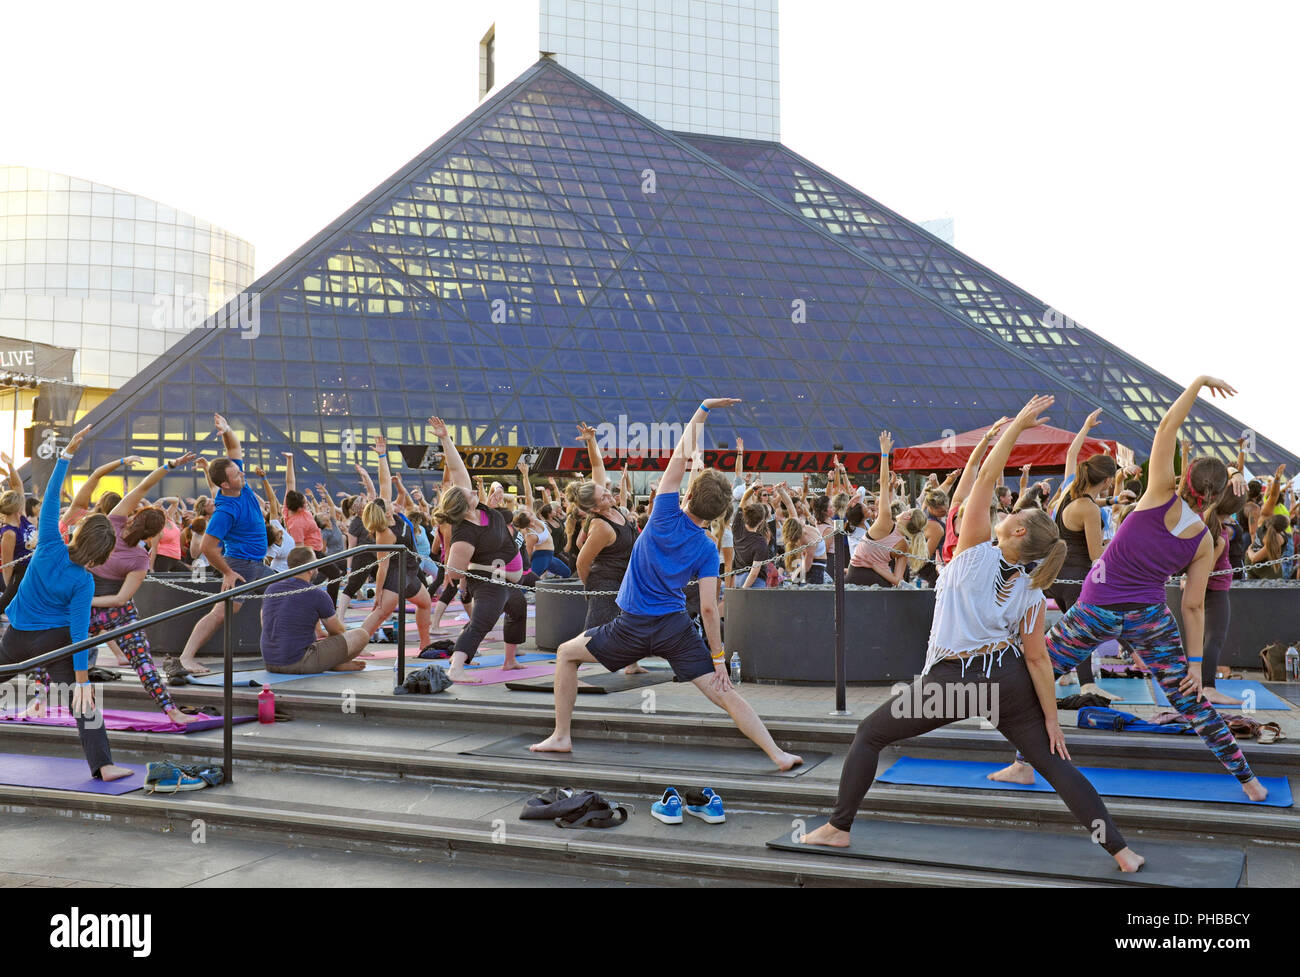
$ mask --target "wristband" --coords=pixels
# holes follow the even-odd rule
[[[720,656],[711,656],[711,661],[716,665],[721,664],[725,664],[725,652]]]
[[[76,684],[80,687],[89,687],[93,684],[88,681],[84,682],[79,682]]]
[[[1188,659],[1189,663],[1199,663],[1203,661],[1203,657],[1189,657]]]
[[[701,402],[699,409],[702,410],[707,413],[711,410],[709,408],[702,403]]]

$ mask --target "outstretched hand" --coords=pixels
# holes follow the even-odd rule
[[[1030,399],[1017,415],[1014,422],[1018,429],[1023,430],[1045,424],[1049,418],[1043,412],[1053,405],[1055,398],[1051,395],[1037,395]]]
[[[702,406],[712,409],[732,406],[741,402],[741,398],[727,398],[709,398],[702,401]]]
[[[1226,398],[1234,395],[1238,392],[1229,384],[1223,380],[1208,376],[1202,377],[1202,386],[1210,390],[1212,395],[1220,396]]]
[[[65,450],[69,454],[76,453],[85,437],[91,429],[92,425],[87,426],[76,432],[70,440]]]
[[[188,451],[174,461],[171,466],[173,469],[182,467],[196,460],[197,456],[193,451]],[[137,464],[140,459],[133,457],[126,459],[129,464],[134,460]]]
[[[1102,413],[1102,408],[1098,408],[1090,413],[1084,422],[1083,427],[1086,433],[1099,425],[1099,418]]]
[[[445,439],[449,437],[447,426],[441,418],[436,416],[432,416],[426,421],[432,430],[435,437],[439,439]]]
[[[230,427],[226,419],[220,413],[213,413],[214,425],[217,433],[224,434],[230,431]]]
[[[579,434],[577,440],[584,442],[596,438],[596,430],[584,422],[579,422],[577,426]]]

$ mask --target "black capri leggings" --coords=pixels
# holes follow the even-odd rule
[[[0,613],[3,613],[16,594],[29,562],[17,563],[12,568],[10,582],[4,589],[3,594],[0,598]]]
[[[454,651],[467,654],[467,664],[473,660],[484,636],[491,631],[500,615],[505,611],[504,643],[518,645],[526,641],[527,602],[522,590],[497,584],[474,581],[470,592],[467,596],[471,603],[470,620],[463,628],[455,643]]]
[[[349,573],[346,584],[343,589],[350,599],[355,599],[365,585],[368,579],[372,578],[377,568],[377,562],[371,561],[358,565]]]
[[[1212,590],[1207,588],[1205,593],[1204,634],[1204,645],[1202,669],[1202,688],[1214,688],[1216,684],[1216,672],[1229,630],[1231,618],[1231,608],[1228,590]]]
[[[950,659],[937,664],[927,676],[915,680],[901,695],[886,702],[861,722],[842,771],[836,805],[829,822],[840,830],[849,831],[858,810],[875,777],[881,751],[896,742],[925,733],[973,715],[983,715],[995,721],[997,729],[1023,753],[1036,770],[1045,777],[1078,820],[1093,837],[1101,828],[1100,844],[1113,855],[1127,846],[1096,790],[1072,764],[1051,752],[1043,714],[1025,662],[1013,649],[994,657],[988,677],[984,675],[988,657],[974,657],[962,674],[962,662]],[[919,704],[927,703],[927,686],[933,684],[943,689],[944,716],[925,718]]]

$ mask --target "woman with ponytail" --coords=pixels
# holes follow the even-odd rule
[[[147,476],[124,497],[120,497],[106,516],[117,538],[108,559],[91,569],[94,585],[88,634],[92,636],[138,621],[139,615],[133,600],[149,569],[149,547],[164,531],[167,519],[162,510],[143,504],[146,494],[169,472],[194,460],[195,454],[187,453],[174,462],[166,463]],[[197,718],[181,712],[170,696],[154,665],[145,631],[136,631],[109,643],[115,653],[135,670],[142,684],[157,706],[177,725],[185,725]],[[37,672],[38,690],[43,691],[49,680],[45,672]],[[44,711],[38,706],[34,711],[38,715]]]
[[[936,586],[934,618],[922,677],[863,721],[842,770],[837,803],[827,824],[801,837],[803,843],[847,848],[854,817],[875,775],[881,751],[891,744],[978,714],[994,720],[999,731],[1029,756],[1085,828],[1115,859],[1121,871],[1136,872],[1145,861],[1128,847],[1095,789],[1070,762],[1056,715],[1055,685],[1044,637],[1045,600],[1041,590],[1052,583],[1066,556],[1052,519],[1043,510],[1023,510],[992,527],[989,514],[996,483],[1021,432],[1046,422],[1040,413],[1053,403],[1052,397],[1035,397],[1026,405],[992,449],[971,490],[957,548]],[[942,716],[916,715],[911,705],[936,696],[947,705]]]
[[[1265,800],[1268,792],[1255,776],[1222,716],[1203,698],[1201,675],[1205,628],[1205,597],[1219,537],[1219,519],[1215,510],[1228,484],[1228,470],[1220,460],[1207,457],[1193,459],[1180,480],[1174,472],[1174,457],[1180,428],[1202,388],[1226,397],[1236,392],[1227,383],[1204,375],[1192,383],[1173,404],[1159,424],[1151,447],[1149,485],[1132,513],[1124,521],[1102,557],[1086,577],[1079,600],[1047,636],[1047,647],[1057,676],[1075,667],[1105,640],[1124,640],[1153,673],[1176,711],[1191,725],[1225,768],[1237,778],[1251,801]],[[1182,597],[1183,631],[1166,605],[1166,580],[1187,567]],[[990,775],[990,779],[1030,784],[1036,762],[1019,757],[1011,766]]]

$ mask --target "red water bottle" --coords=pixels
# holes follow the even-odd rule
[[[274,695],[270,687],[264,685],[258,696],[258,719],[261,724],[273,724],[275,720],[275,704]]]

